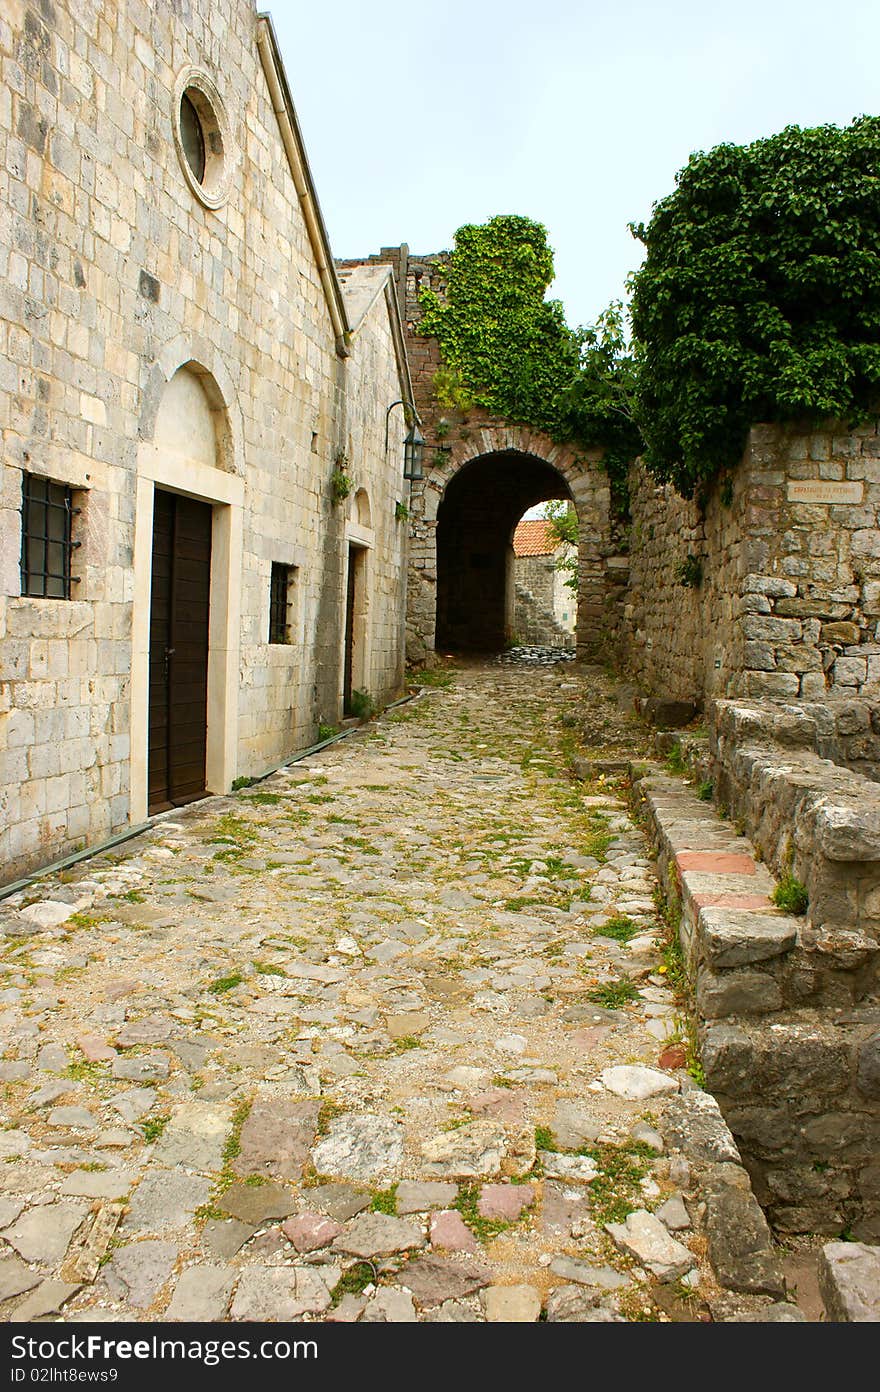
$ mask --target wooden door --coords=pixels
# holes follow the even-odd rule
[[[349,715],[353,680],[355,630],[355,603],[356,593],[358,552],[357,548],[350,546],[348,553],[348,566],[345,625],[343,705],[344,714]]]
[[[154,496],[149,681],[149,811],[153,812],[184,804],[204,794],[206,786],[207,682],[212,510],[210,505],[157,489]]]

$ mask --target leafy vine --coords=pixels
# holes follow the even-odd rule
[[[678,176],[676,190],[656,206],[649,224],[630,229],[647,247],[647,258],[634,278],[632,310],[639,360],[636,415],[646,442],[646,462],[657,478],[671,481],[685,497],[700,495],[711,481],[734,468],[741,458],[749,425],[759,421],[858,417],[873,406],[880,382],[880,118],[862,116],[847,127],[790,128],[742,147],[726,144],[693,156]]]
[[[553,257],[544,226],[520,215],[503,215],[481,225],[466,225],[458,229],[440,289],[422,288],[420,333],[438,338],[444,363],[433,382],[438,403],[466,412],[477,404],[510,419],[545,431],[558,441],[602,448],[618,511],[626,511],[626,470],[642,445],[632,414],[632,362],[624,343],[622,307],[613,305],[592,328],[573,330],[566,324],[561,302],[544,298],[553,277]]]

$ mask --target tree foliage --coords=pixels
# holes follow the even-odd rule
[[[440,292],[423,288],[421,333],[438,337],[444,364],[434,383],[440,402],[466,409],[473,402],[513,421],[540,428],[559,441],[605,448],[607,468],[619,483],[642,444],[632,419],[632,365],[624,344],[621,307],[613,306],[592,328],[573,330],[566,324],[561,303],[545,297],[553,278],[553,257],[544,226],[522,216],[504,215],[481,225],[466,225],[458,229]]]
[[[646,462],[660,480],[671,480],[684,496],[694,496],[712,477],[737,465],[749,425],[757,421],[855,417],[873,405],[880,386],[880,118],[860,117],[848,127],[788,128],[777,135],[745,146],[726,144],[693,156],[678,176],[676,190],[657,205],[649,224],[631,228],[647,249],[647,258],[634,279],[632,314],[638,349],[637,418],[646,443]]]
[[[555,560],[555,569],[565,575],[564,584],[577,595],[579,569],[577,548],[578,544],[578,526],[576,510],[570,500],[550,500],[543,505],[543,512],[552,536],[560,543],[575,548],[574,552],[566,551]]]

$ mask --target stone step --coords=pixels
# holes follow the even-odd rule
[[[807,1005],[852,1006],[863,995],[865,974],[873,970],[879,947],[873,937],[856,927],[814,926],[808,917],[786,915],[771,901],[776,881],[748,841],[708,803],[699,800],[690,782],[657,770],[640,777],[635,786],[658,851],[659,870],[681,910],[680,938],[688,969],[694,981],[698,1006],[705,1018],[768,1013]]]
[[[785,915],[772,904],[773,878],[742,835],[695,794],[693,784],[655,768],[634,779],[634,794],[658,854],[660,878],[671,906],[680,910],[680,940],[694,994],[701,1060],[707,1089],[714,1095],[741,1151],[758,1199],[775,1226],[782,1231],[839,1234],[845,1227],[870,1240],[880,1235],[880,1175],[874,1157],[880,1122],[880,1007],[863,1000],[873,967],[877,943],[858,929],[815,927],[808,918]]]

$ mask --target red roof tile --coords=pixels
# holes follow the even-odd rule
[[[560,542],[551,529],[551,524],[545,519],[520,521],[515,530],[513,540],[514,553],[518,557],[551,555],[558,549]]]

